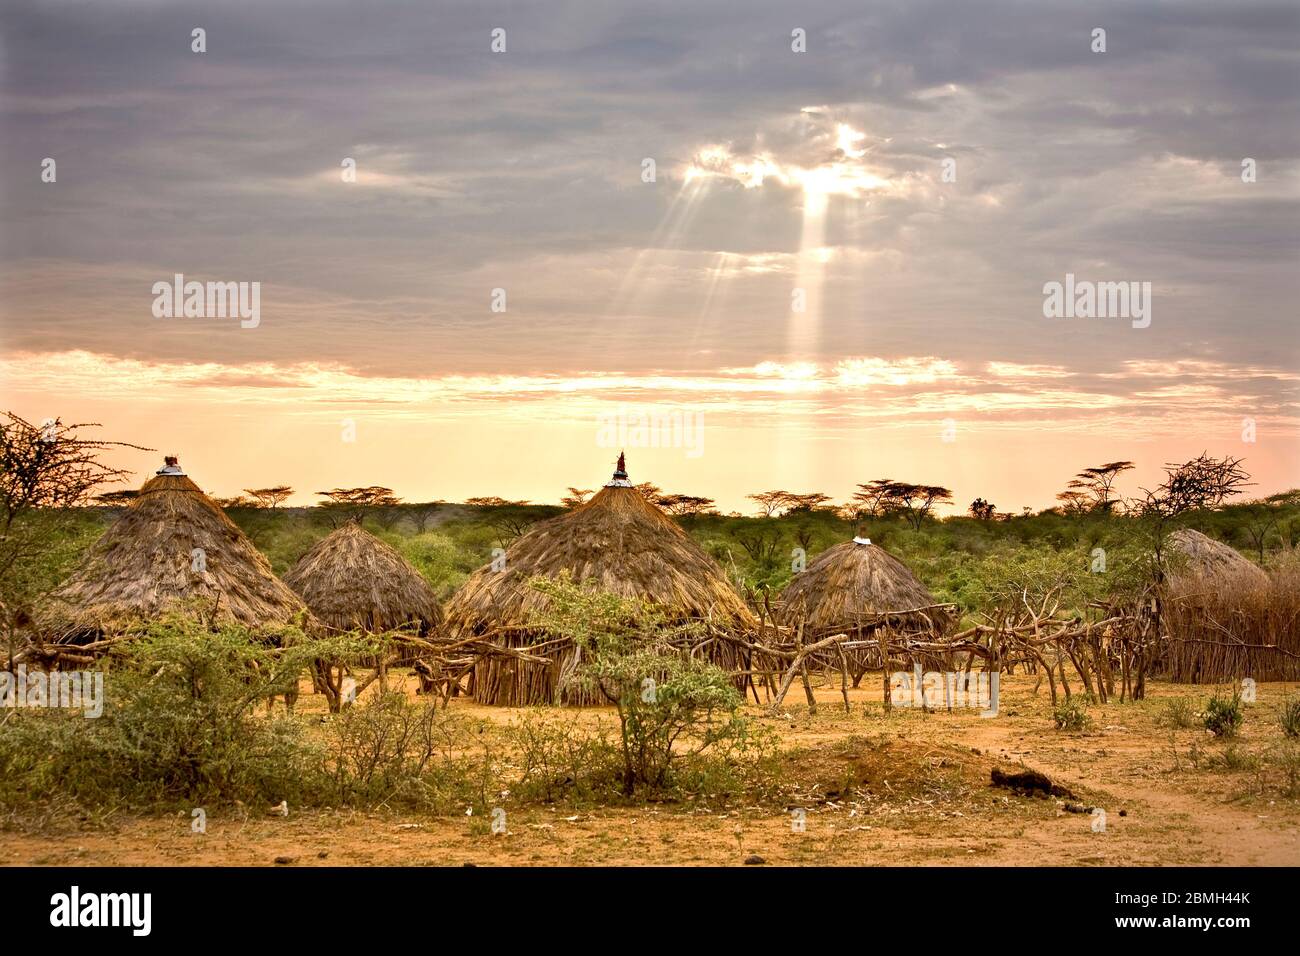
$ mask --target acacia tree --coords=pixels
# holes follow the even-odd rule
[[[4,631],[10,665],[16,649],[16,633],[28,618],[27,606],[52,585],[64,558],[65,530],[73,508],[89,502],[96,488],[123,480],[130,472],[103,464],[101,454],[112,448],[146,449],[129,443],[81,438],[78,430],[100,426],[94,423],[65,424],[56,418],[36,426],[10,411],[0,421],[0,625]]]
[[[585,503],[593,493],[593,489],[581,489],[569,486],[568,490],[569,494],[561,498],[561,505],[569,510],[580,506]]]
[[[465,504],[489,509],[488,523],[496,532],[499,546],[504,548],[526,531],[529,526],[537,520],[537,516],[527,509],[532,505],[528,500],[509,500],[494,496],[467,498]]]
[[[1098,466],[1083,468],[1067,485],[1067,491],[1056,497],[1067,503],[1067,510],[1080,510],[1110,513],[1121,500],[1112,495],[1114,483],[1120,474],[1134,468],[1133,461],[1115,461]]]
[[[705,514],[716,514],[715,502],[712,498],[679,494],[667,494],[661,496],[659,505],[670,514],[678,517],[693,518]]]
[[[918,484],[903,482],[893,482],[889,491],[888,501],[890,510],[900,511],[911,525],[914,530],[918,530],[925,519],[931,516],[936,505],[952,501],[952,491],[942,486]]]
[[[891,490],[896,483],[892,478],[880,478],[857,486],[859,490],[853,495],[851,501],[858,506],[854,518],[865,517],[872,518],[884,516],[887,512]]]
[[[790,505],[791,493],[784,490],[771,490],[745,496],[758,504],[760,515],[767,518],[775,517]]]
[[[823,507],[831,498],[828,494],[816,492],[803,494],[796,494],[792,493],[788,496],[787,507],[785,514],[789,514],[797,512],[812,512]]]
[[[996,506],[981,497],[976,499],[970,504],[969,509],[970,514],[976,519],[984,521],[991,521],[996,515]]]
[[[341,519],[355,519],[359,524],[363,523],[367,510],[391,509],[400,503],[400,498],[396,496],[391,488],[377,485],[351,488],[338,488],[328,491],[316,492],[328,500],[320,505],[329,517],[333,526],[337,527]]]
[[[293,494],[294,489],[286,485],[282,485],[259,489],[244,489],[245,493],[253,499],[258,507],[274,510],[280,504]]]

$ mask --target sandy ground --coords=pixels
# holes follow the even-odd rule
[[[1211,689],[1155,684],[1147,701],[1091,707],[1095,727],[1080,734],[1054,730],[1045,686],[1035,693],[1033,677],[1004,679],[1000,716],[983,720],[972,712],[932,713],[897,708],[887,717],[880,705],[879,676],[867,675],[846,716],[836,682],[817,689],[818,711],[812,715],[797,687],[780,716],[764,716],[794,753],[785,772],[797,784],[789,806],[740,806],[726,811],[663,805],[587,809],[535,807],[508,810],[506,834],[494,835],[472,818],[327,811],[270,816],[265,809],[211,812],[204,835],[191,832],[189,815],[115,818],[107,824],[85,829],[56,821],[0,832],[0,860],[17,865],[742,865],[756,856],[771,865],[1300,865],[1300,801],[1259,789],[1255,771],[1211,769],[1205,759],[1225,748],[1200,729],[1172,730],[1159,726],[1162,700],[1183,695],[1201,703]],[[1082,805],[1106,810],[1105,832],[1095,832],[1090,814],[1065,811],[1063,800],[1022,797],[987,785],[991,767],[1015,768],[1021,763],[1076,791]],[[1262,684],[1235,746],[1256,753],[1282,739],[1276,716],[1296,685]],[[513,712],[455,699],[451,707],[491,720],[509,721]],[[572,712],[576,720],[595,719],[595,711]],[[802,832],[795,825],[796,808],[805,811]]]

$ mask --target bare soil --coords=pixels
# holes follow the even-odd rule
[[[774,865],[1299,865],[1300,861],[1300,803],[1255,769],[1229,770],[1213,758],[1230,748],[1257,756],[1282,739],[1277,715],[1297,685],[1261,684],[1236,742],[1219,742],[1199,728],[1171,729],[1161,723],[1163,701],[1182,696],[1202,705],[1212,688],[1155,684],[1147,701],[1091,706],[1092,729],[1075,734],[1054,730],[1047,692],[1032,676],[1003,679],[1000,716],[982,720],[975,711],[927,713],[906,707],[883,713],[879,676],[868,675],[850,697],[853,712],[845,714],[836,679],[817,689],[818,712],[811,715],[800,691],[777,717],[750,710],[778,731],[790,754],[783,771],[791,792],[790,806],[739,806],[725,811],[669,804],[602,807],[579,811],[544,806],[508,810],[506,834],[496,835],[473,817],[293,810],[285,818],[260,807],[209,812],[206,834],[192,833],[190,816],[117,816],[94,826],[52,819],[0,832],[0,860],[13,865],[285,865],[617,865],[640,866],[683,865]],[[1023,796],[989,784],[993,768],[1038,770],[1077,794],[1077,800]],[[512,711],[455,699],[450,707],[492,722],[512,720]],[[1094,832],[1091,806],[1105,809],[1105,832]],[[596,719],[598,710],[571,711],[576,721]],[[319,698],[306,697],[300,703],[318,708]]]

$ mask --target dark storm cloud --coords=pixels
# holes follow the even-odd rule
[[[831,204],[826,241],[854,254],[828,265],[821,348],[828,358],[872,352],[1071,364],[1102,371],[1125,359],[1208,355],[1226,362],[1294,362],[1296,341],[1284,324],[1300,287],[1294,269],[1300,123],[1300,17],[1293,3],[840,2],[807,4],[592,3],[101,3],[10,3],[0,15],[0,172],[3,344],[14,351],[77,348],[141,358],[222,362],[342,361],[379,375],[439,371],[682,367],[690,350],[736,367],[771,358],[784,347],[791,273],[757,274],[719,287],[703,320],[710,265],[720,254],[789,256],[801,244],[800,189],[715,182],[685,218],[669,219],[679,169],[705,144],[728,144],[738,155],[764,149],[799,165],[835,156],[804,107],[865,132],[871,165],[892,180],[931,183],[941,158],[957,157],[961,176],[949,195],[928,187]],[[1140,336],[1100,326],[1048,326],[1041,317],[1041,285],[1067,272],[1152,281],[1163,292],[1154,326]],[[159,323],[149,315],[150,283],[179,271],[196,278],[262,280],[266,320],[256,333]],[[489,290],[508,288],[510,312],[488,313]],[[489,30],[508,29],[509,53],[489,54]],[[343,156],[358,160],[357,187],[338,181]],[[58,184],[39,183],[42,157],[58,159]],[[1240,184],[1240,161],[1258,159],[1260,183]],[[683,254],[644,255],[634,276],[633,257],[656,241]],[[809,53],[790,53],[791,28],[808,30]],[[657,159],[661,181],[642,185],[640,160]],[[208,53],[190,52],[190,29],[206,28]],[[1107,29],[1108,53],[1090,52],[1089,32]]]

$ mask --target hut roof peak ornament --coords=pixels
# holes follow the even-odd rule
[[[165,456],[163,468],[159,469],[154,473],[157,475],[184,475],[185,473],[179,465],[178,457],[173,455]]]
[[[633,486],[628,477],[625,462],[625,454],[621,451],[617,462],[615,470],[610,481],[604,487],[622,487],[631,488]]]
[[[853,539],[853,543],[860,545],[869,545],[872,543],[870,539],[865,537],[855,536]]]

